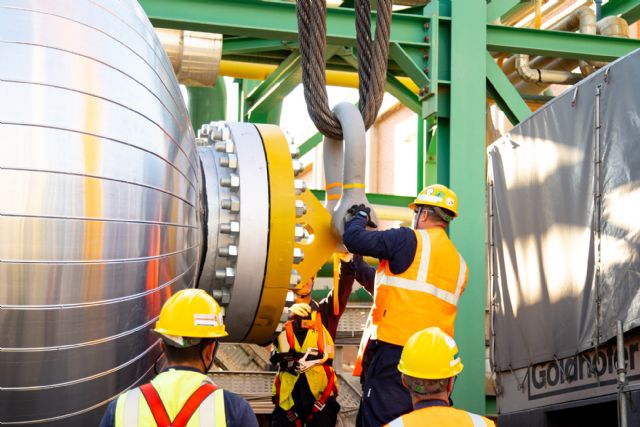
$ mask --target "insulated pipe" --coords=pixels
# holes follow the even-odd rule
[[[617,37],[622,37],[629,38],[629,27],[627,21],[622,18],[615,16],[608,16],[597,22],[596,26],[597,28],[597,33],[604,36]],[[606,66],[609,62],[593,61],[580,61],[580,68],[583,75],[588,76],[598,69]]]
[[[343,193],[341,198],[332,213],[332,230],[336,238],[341,242],[344,229],[344,218],[348,209],[355,204],[364,204],[371,207],[366,197],[364,184],[366,160],[366,131],[362,117],[357,107],[350,103],[343,102],[334,107],[333,112],[340,123],[343,131],[344,139]],[[371,213],[371,220],[377,223],[377,216],[372,208]]]
[[[216,85],[222,52],[222,35],[209,33],[159,28],[155,30],[169,58],[179,83],[189,86],[203,86],[212,87]]]
[[[529,56],[521,54],[516,56],[516,70],[518,74],[524,81],[532,83],[546,83],[571,85],[576,83],[581,80],[583,76],[580,74],[563,71],[531,68],[529,64]]]

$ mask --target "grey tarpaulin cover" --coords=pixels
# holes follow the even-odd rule
[[[615,336],[617,319],[623,320],[625,331],[640,325],[640,49],[619,60],[570,88],[488,148],[488,183],[490,263],[493,302],[492,319],[495,334],[493,351],[496,369],[502,371],[569,356],[594,346],[599,332],[599,343]],[[600,158],[601,202],[597,200],[596,157]],[[598,156],[597,116],[599,112],[601,126],[599,130],[600,152]],[[599,109],[597,98],[598,87],[600,91]]]

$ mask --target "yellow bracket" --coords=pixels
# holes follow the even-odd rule
[[[307,210],[305,215],[297,219],[298,224],[303,225],[309,234],[309,238],[295,244],[297,247],[301,248],[304,253],[304,260],[299,264],[293,267],[298,271],[302,278],[301,285],[305,283],[318,272],[331,256],[336,248],[337,242],[331,231],[331,216],[321,203],[310,191],[306,191],[297,197],[304,202]]]

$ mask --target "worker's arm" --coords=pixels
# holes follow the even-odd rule
[[[241,397],[231,392],[224,390],[225,415],[227,423],[227,427],[259,427],[257,419],[251,407],[247,401]]]
[[[375,269],[366,262],[361,255],[354,255],[353,259],[351,263],[349,263],[349,268],[354,272],[355,276],[355,280],[362,286],[371,294],[373,295],[374,291],[375,281]]]
[[[333,339],[335,340],[339,320],[345,310],[349,297],[351,293],[355,277],[355,272],[351,266],[353,260],[349,262],[340,261],[340,273],[338,285],[339,293],[339,315],[334,315],[334,289],[331,289],[329,293],[318,305],[318,310],[321,315],[323,324]]]
[[[101,421],[98,427],[115,427],[115,413],[117,398],[109,403]]]
[[[395,274],[403,273],[411,264],[414,258],[417,245],[417,241],[413,230],[407,227],[403,227],[381,231],[366,230],[367,218],[356,215],[345,224],[343,236],[343,241],[347,249],[353,253],[377,258],[381,260],[388,260],[391,271]]]

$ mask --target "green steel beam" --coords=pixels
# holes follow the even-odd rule
[[[284,49],[293,49],[297,48],[298,44],[294,42],[289,42],[282,40],[273,40],[248,37],[244,37],[240,38],[226,39],[223,42],[223,46],[222,55],[230,55],[254,53],[265,52]]]
[[[385,88],[387,92],[394,96],[399,101],[408,108],[417,114],[421,114],[421,104],[417,96],[394,76],[390,73],[387,73],[387,80]]]
[[[416,62],[415,53],[412,57],[399,43],[391,43],[389,49],[389,57],[395,61],[415,83],[419,87],[426,87],[430,81],[424,71],[424,68]],[[418,51],[418,55],[422,58],[425,52]]]
[[[453,399],[457,406],[476,413],[485,413],[485,244],[485,185],[486,179],[485,162],[486,66],[486,6],[484,1],[462,1],[454,0],[450,2],[452,7],[451,32],[451,57],[450,154],[450,185],[459,197],[460,216],[454,220],[450,228],[450,236],[467,263],[469,274],[466,290],[459,302],[456,323],[455,336],[465,368],[455,386]]]
[[[602,16],[620,16],[626,20],[629,24],[633,24],[640,19],[640,0],[610,0],[602,6]]]
[[[508,12],[524,3],[531,3],[527,0],[489,0],[487,6],[487,16],[486,20],[490,23],[508,13]]]
[[[297,40],[298,36],[297,22],[294,2],[259,1],[244,0],[140,0],[140,3],[154,26],[159,27],[218,33],[232,35],[281,40]],[[356,46],[354,9],[346,8],[327,8],[327,43],[333,44]],[[394,13],[392,17],[391,34],[391,41],[418,47],[427,47],[424,38],[424,31],[425,16]],[[375,12],[372,12],[372,22],[375,22]]]
[[[414,199],[414,197],[406,196],[401,196],[385,194],[375,193],[367,193],[366,196],[368,200],[371,204],[395,207],[407,207]],[[323,190],[312,189],[311,191],[318,200],[323,201],[325,200],[326,192]]]
[[[631,52],[640,47],[640,40],[615,37],[610,37],[558,31],[541,30],[494,25],[487,25],[486,49],[490,51],[520,53],[550,57],[606,61],[612,61]]]
[[[519,123],[531,115],[531,111],[523,99],[504,73],[499,67],[487,51],[486,56],[487,90],[492,97],[514,126]]]
[[[201,125],[213,121],[222,120],[226,120],[226,101],[227,93],[224,79],[221,77],[217,79],[216,86],[212,88],[206,87],[187,87],[188,97],[188,108],[193,128],[197,132]]]
[[[323,141],[323,136],[321,133],[317,132],[303,143],[299,146],[300,156],[302,156],[306,154],[318,145]]]
[[[255,122],[252,117],[258,111],[267,112],[283,101],[284,97],[301,82],[301,58],[298,51],[292,53],[259,85],[252,90],[246,98],[246,102],[248,106],[246,113],[250,121]]]

